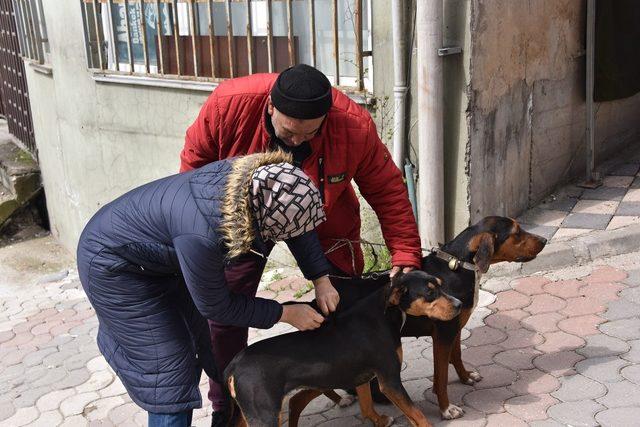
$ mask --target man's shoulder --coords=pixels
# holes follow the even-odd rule
[[[221,82],[213,92],[219,100],[230,97],[253,96],[263,97],[269,94],[272,86],[277,77],[277,74],[260,73],[242,77],[230,79]]]
[[[352,125],[348,127],[367,127],[372,119],[371,115],[366,109],[359,105],[346,94],[334,87],[333,90],[333,104],[329,112],[329,119],[347,123]]]

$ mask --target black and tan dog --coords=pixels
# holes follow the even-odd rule
[[[442,418],[453,419],[463,415],[464,411],[457,406],[450,404],[447,391],[449,362],[453,365],[461,381],[465,384],[472,384],[481,380],[481,376],[476,372],[471,372],[466,369],[461,358],[460,332],[469,319],[477,303],[479,280],[480,275],[487,272],[491,264],[502,262],[526,262],[534,259],[547,243],[545,238],[524,231],[516,221],[510,218],[493,216],[485,218],[474,225],[467,228],[451,241],[424,258],[422,264],[422,270],[443,280],[443,291],[463,302],[460,315],[449,321],[439,321],[409,316],[402,330],[402,336],[409,337],[432,336],[434,364],[433,392],[436,394]]]
[[[288,392],[298,388],[305,389],[290,400],[290,426],[295,426],[301,411],[310,401],[324,392],[336,388],[347,389],[355,387],[359,395],[362,414],[378,427],[391,425],[392,419],[376,413],[373,407],[368,383],[374,376],[378,378],[381,390],[409,419],[414,426],[430,426],[423,413],[412,402],[402,384],[400,376],[402,357],[400,332],[407,316],[426,316],[447,321],[458,317],[461,302],[441,291],[441,281],[421,271],[416,271],[395,277],[392,284],[380,285],[379,281],[369,285],[373,292],[347,309],[331,315],[319,329],[311,331],[289,333],[255,343],[237,355],[225,371],[225,381],[243,416],[240,425],[245,422],[250,426],[278,426],[282,400]]]
[[[422,259],[422,270],[440,279],[443,283],[442,288],[445,293],[454,297],[462,302],[461,314],[448,321],[443,321],[409,315],[400,335],[406,337],[433,336],[434,370],[433,392],[436,394],[442,418],[447,419],[459,418],[465,413],[457,406],[450,404],[447,391],[449,362],[453,365],[461,381],[466,384],[472,384],[482,379],[478,372],[471,372],[466,369],[461,359],[460,334],[470,317],[477,303],[479,280],[480,275],[487,272],[491,264],[502,262],[526,262],[534,259],[546,244],[546,239],[522,230],[519,224],[511,218],[494,216],[485,218],[462,232],[451,241]],[[380,281],[372,280],[357,281],[340,279],[331,279],[340,294],[342,306],[352,304],[372,291]],[[337,401],[335,394],[325,393],[329,397]]]

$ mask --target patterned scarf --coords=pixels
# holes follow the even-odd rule
[[[311,180],[302,170],[287,163],[279,163],[258,167],[252,175],[251,194],[251,204],[263,239],[283,240],[300,235],[314,229],[326,219],[319,192]]]

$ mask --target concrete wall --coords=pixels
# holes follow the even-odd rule
[[[52,77],[38,73],[26,66],[40,164],[47,198],[52,232],[64,246],[73,251],[82,228],[91,215],[104,203],[140,184],[177,172],[185,130],[197,114],[208,93],[96,83],[87,69],[80,8],[78,2],[43,2],[51,49]]]
[[[445,182],[445,234],[448,239],[467,226],[469,221],[468,198],[468,177],[466,173],[466,149],[468,137],[468,128],[466,118],[468,99],[466,89],[469,79],[470,48],[469,18],[470,0],[448,0],[444,2],[443,37],[444,46],[462,46],[463,54],[444,57],[444,130]],[[377,107],[376,117],[379,127],[390,148],[393,131],[393,88],[394,84],[391,2],[374,0],[373,18],[374,40],[374,93],[381,105]],[[410,47],[410,88],[408,98],[408,143],[406,154],[417,167],[419,152],[417,123],[419,119],[417,100],[416,46],[414,41],[414,45]],[[415,0],[408,0],[405,18],[407,35],[409,44],[415,18]],[[421,173],[417,170],[418,179]]]
[[[584,173],[585,154],[584,75],[585,2],[572,0],[472,0],[470,19],[472,38],[471,78],[469,115],[470,137],[470,206],[472,220],[490,214],[517,215],[530,205],[541,200],[559,184]],[[637,143],[640,136],[640,93],[632,98],[597,105],[596,164],[626,144]]]

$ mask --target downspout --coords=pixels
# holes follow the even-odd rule
[[[443,9],[442,0],[417,0],[417,15],[416,19],[418,108],[419,115],[418,130],[419,143],[418,188],[420,203],[418,211],[419,230],[423,247],[430,248],[444,242],[444,167],[443,132],[443,59],[437,54],[443,43],[443,33],[442,29]]]
[[[596,4],[596,0],[587,0],[586,56],[586,158],[586,173],[585,182],[579,186],[590,188],[594,188],[599,187],[602,183],[600,176],[595,171],[595,125],[594,102],[594,82],[595,50],[595,24]]]
[[[404,23],[404,11],[406,4],[406,0],[392,0],[393,50],[394,74],[394,117],[393,150],[393,161],[400,170],[404,170],[404,164],[406,137],[406,102],[408,87],[407,88],[406,51],[406,42],[405,37],[407,33]],[[406,176],[407,181],[413,177]]]

